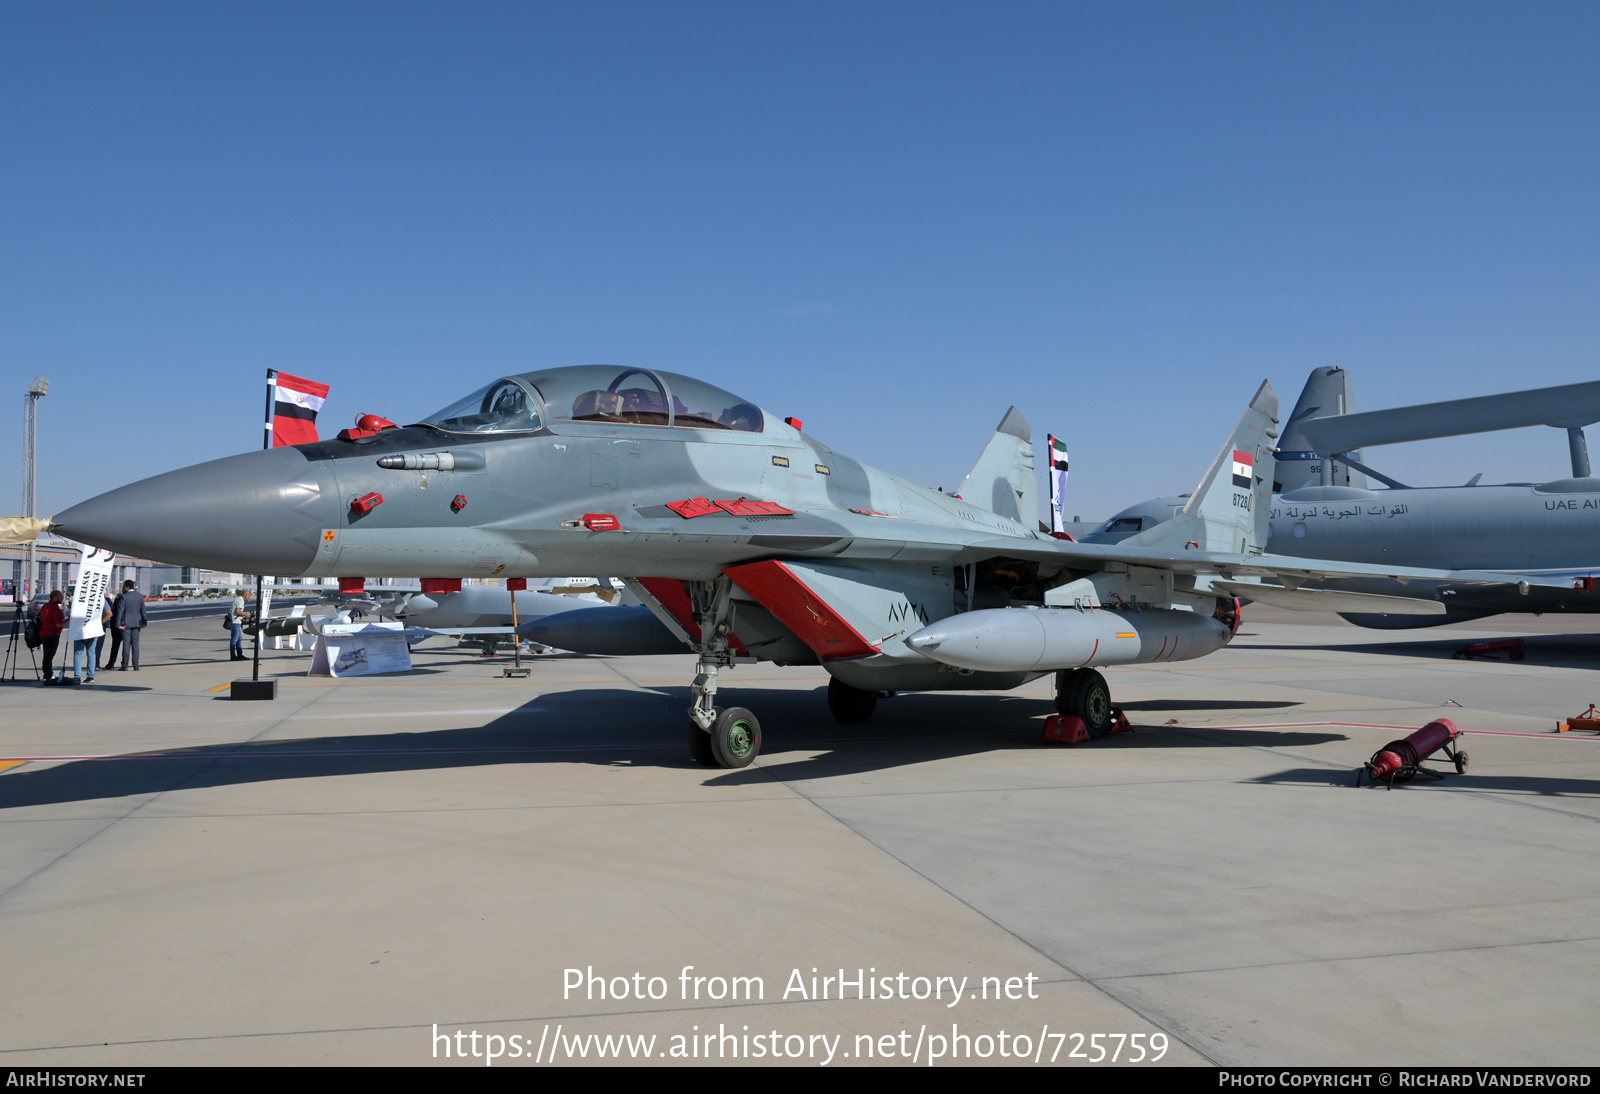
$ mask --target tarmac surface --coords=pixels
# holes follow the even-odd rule
[[[742,666],[725,675],[721,701],[759,714],[765,750],[752,768],[731,772],[693,766],[684,747],[691,657],[537,657],[529,680],[503,680],[502,664],[433,642],[419,648],[407,676],[307,679],[308,653],[266,651],[262,668],[282,680],[275,703],[229,702],[225,633],[208,620],[163,621],[146,631],[142,672],[105,672],[84,688],[0,688],[0,937],[5,983],[0,1059],[5,1065],[483,1064],[499,1037],[497,1066],[576,1062],[726,1062],[857,1063],[1067,1064],[1166,1045],[1160,1064],[1600,1064],[1600,869],[1600,739],[1552,732],[1555,723],[1600,699],[1600,618],[1503,618],[1419,632],[1363,632],[1336,619],[1253,606],[1230,648],[1203,660],[1105,673],[1137,731],[1072,748],[1037,741],[1052,704],[1047,680],[1010,693],[896,696],[865,727],[838,726],[827,713],[822,669]],[[1440,716],[1468,731],[1469,772],[1389,790],[1352,787],[1356,768],[1382,745]],[[1527,635],[1526,661],[1453,661],[1449,653],[1470,638]],[[761,977],[758,999],[730,998],[732,977]],[[563,985],[606,977],[605,999]],[[879,998],[853,998],[859,968]]]

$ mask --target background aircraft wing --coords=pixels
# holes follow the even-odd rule
[[[964,553],[964,561],[1001,556],[1044,562],[1053,561],[1069,569],[1100,570],[1108,561],[1171,570],[1177,573],[1195,575],[1218,574],[1226,579],[1241,576],[1275,579],[1287,587],[1312,579],[1355,578],[1389,578],[1404,583],[1412,580],[1516,585],[1524,580],[1535,587],[1572,588],[1572,578],[1564,570],[1560,575],[1438,569],[1311,559],[1265,554],[1234,554],[1186,550],[1177,551],[1112,544],[1091,544],[994,538],[970,543]]]
[[[1294,423],[1311,448],[1319,452],[1349,453],[1370,445],[1381,445],[1540,425],[1569,426],[1600,422],[1600,381],[1582,383],[1358,413],[1324,415]]]

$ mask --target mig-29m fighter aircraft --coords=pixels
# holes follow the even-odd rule
[[[1504,582],[1501,576],[1286,558],[1264,553],[1278,399],[1264,383],[1179,516],[1131,543],[1085,546],[1039,530],[1030,425],[1014,407],[1006,415],[956,496],[919,486],[855,461],[738,396],[680,374],[615,366],[577,366],[503,377],[415,424],[358,436],[236,455],[146,479],[78,504],[53,519],[61,533],[117,550],[232,571],[354,578],[424,574],[429,580],[601,573],[618,575],[698,657],[691,689],[689,748],[704,763],[741,768],[760,751],[760,723],[753,711],[716,706],[720,670],[750,659],[823,665],[830,674],[829,705],[841,722],[865,721],[881,694],[911,690],[1008,689],[1053,672],[1060,706],[1099,736],[1110,727],[1112,698],[1098,666],[1198,658],[1227,644],[1237,627],[1237,596],[1271,578],[1286,600],[1319,610],[1443,611],[1435,602],[1297,589],[1307,579],[1345,576]]]

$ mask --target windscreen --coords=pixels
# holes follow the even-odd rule
[[[552,419],[651,425],[671,425],[684,428],[762,432],[763,413],[753,404],[712,385],[674,373],[616,366],[579,366],[523,375],[519,378],[538,390]]]
[[[419,422],[452,433],[492,433],[533,431],[541,428],[541,417],[536,401],[523,386],[513,379],[501,378]]]

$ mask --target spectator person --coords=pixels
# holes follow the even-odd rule
[[[230,614],[231,629],[230,648],[230,660],[237,661],[247,660],[242,647],[243,627],[248,618],[247,603],[249,592],[242,595],[237,595],[233,598]]]
[[[72,641],[72,676],[69,681],[64,678],[63,683],[77,684],[94,682],[97,660],[96,650],[98,638],[80,638]],[[63,659],[63,677],[65,677],[66,663]]]
[[[109,592],[105,593],[102,620],[103,632],[98,640],[96,650],[96,659],[98,667],[102,669],[109,669],[115,661],[122,641],[122,634],[114,625],[116,600]],[[111,649],[109,655],[101,659],[100,654],[103,650],[108,635],[111,639]]]
[[[54,673],[53,660],[59,645],[60,636],[66,621],[62,607],[64,596],[60,590],[52,590],[48,601],[39,612],[39,633],[41,641],[43,662],[42,673],[44,685],[50,686],[61,683]]]
[[[124,580],[122,594],[118,597],[114,620],[115,627],[121,635],[123,643],[122,661],[118,671],[127,671],[131,659],[133,671],[139,671],[141,630],[149,623],[143,596],[136,591],[134,580]]]

